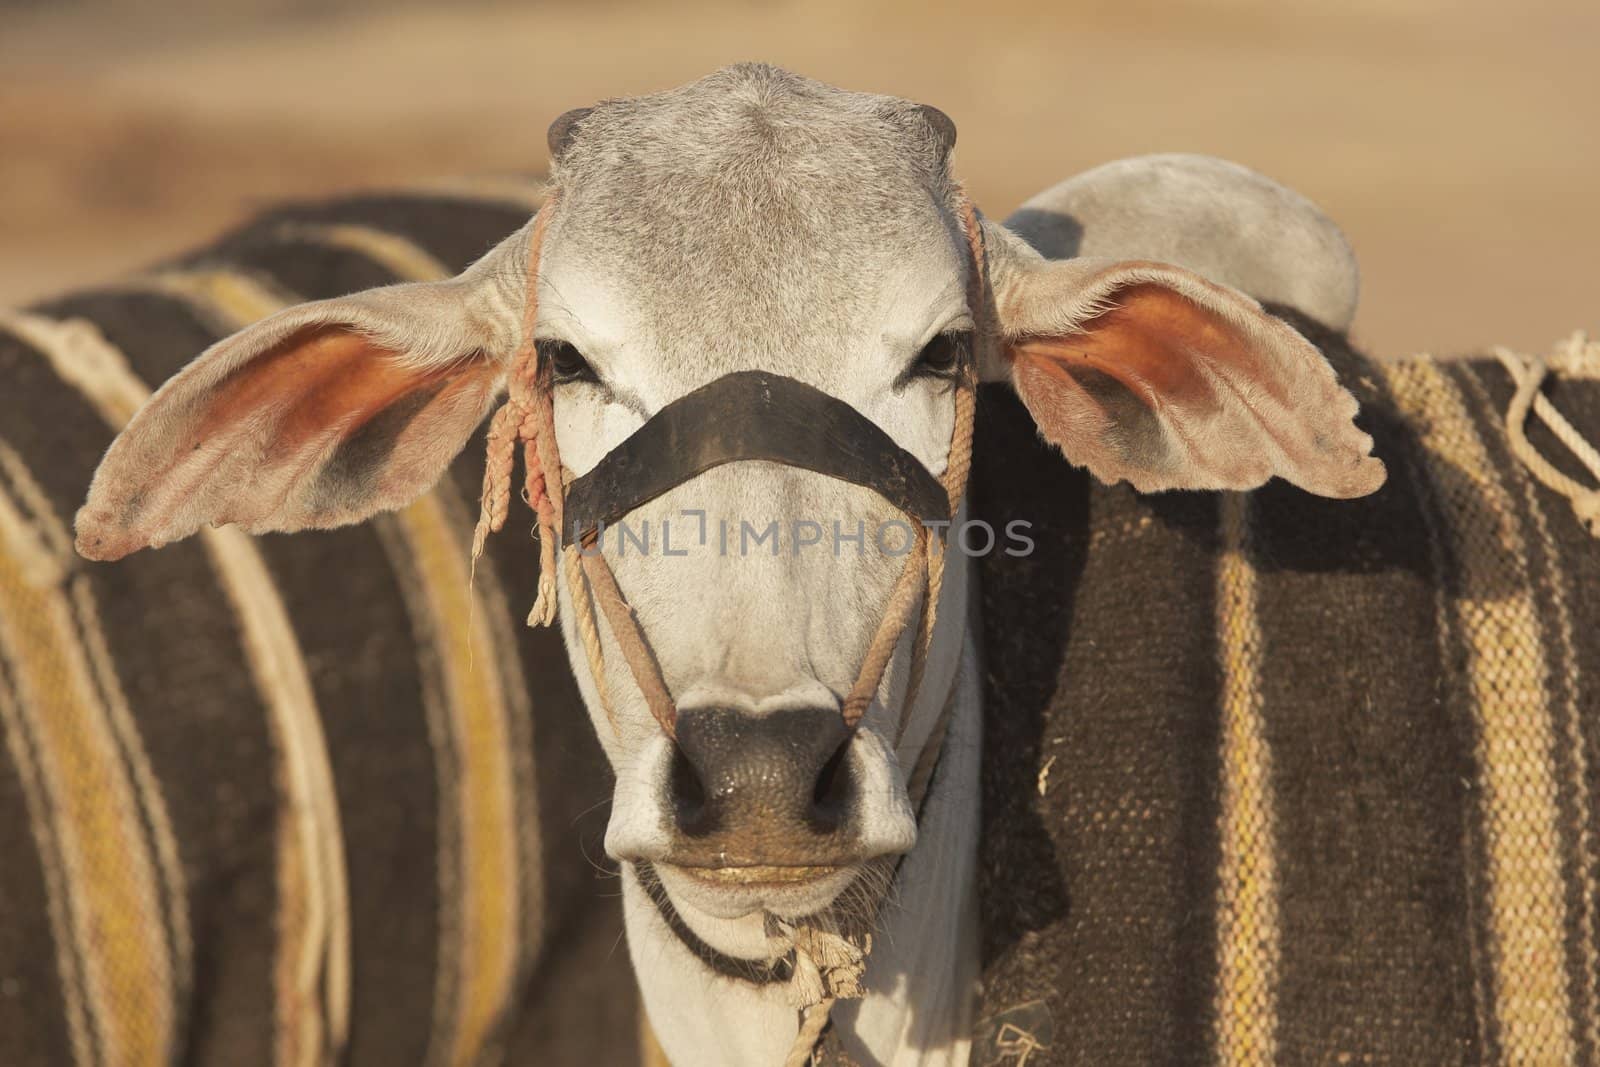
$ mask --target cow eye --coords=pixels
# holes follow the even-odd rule
[[[538,341],[539,353],[551,369],[553,383],[558,384],[581,381],[588,382],[598,382],[598,377],[582,354],[571,343],[555,340]]]
[[[961,331],[940,334],[925,345],[919,354],[913,369],[914,375],[944,378],[953,377],[962,364],[970,342],[970,332]]]

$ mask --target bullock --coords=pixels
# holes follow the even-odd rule
[[[466,1062],[510,1052],[541,1010],[588,1029],[591,1056],[618,1032],[586,1013],[631,1010],[576,947],[556,951],[537,833],[589,775],[544,753],[547,712],[577,689],[616,779],[604,848],[619,863],[629,953],[655,1037],[673,1062],[1088,1062],[1353,1054],[1404,1060],[1592,1052],[1594,855],[1586,810],[1594,721],[1582,673],[1584,533],[1510,457],[1546,432],[1533,424],[1502,447],[1493,405],[1539,406],[1535,370],[1364,365],[1338,336],[1355,309],[1354,261],[1334,226],[1302,198],[1236,166],[1162,156],[1105,167],[1043,194],[1001,227],[976,213],[949,174],[954,126],[929,107],[834,90],[767,67],[737,66],[680,90],[570,113],[551,128],[552,190],[535,217],[454,279],[334,294],[444,272],[427,251],[343,216],[279,219],[244,276],[209,253],[134,286],[161,309],[132,322],[128,294],[65,302],[15,320],[36,395],[67,391],[119,434],[76,521],[78,552],[102,560],[181,541],[111,568],[66,563],[59,500],[26,471],[78,424],[19,409],[9,526],[31,537],[39,610],[69,647],[114,796],[74,813],[75,748],[51,749],[40,680],[16,682],[14,752],[39,850],[40,958],[58,961],[62,1039],[72,1048],[180,1049],[252,1062]],[[271,775],[217,836],[269,852],[248,868],[266,882],[198,912],[189,864],[225,883],[232,868],[203,849],[205,803],[176,831],[134,705],[184,700],[168,680],[226,657],[188,688],[196,707],[254,701],[254,747],[225,735],[200,760],[172,735],[164,758],[176,775]],[[164,636],[137,702],[117,672],[105,613],[160,602],[161,587],[191,572],[212,573],[228,608]],[[289,300],[316,296],[218,341],[147,399],[176,354],[150,325],[181,320],[195,349]],[[542,557],[487,534],[508,520],[518,458]],[[571,680],[542,638],[512,635],[506,623],[523,604],[563,627]],[[1021,521],[1034,551],[972,551],[968,535]],[[436,805],[389,810],[418,753]],[[130,845],[109,864],[88,836],[107,810]],[[425,737],[372,740],[391,701]],[[464,475],[483,511],[469,541],[458,497]],[[461,452],[504,390],[483,457]],[[270,990],[271,1013],[225,1006],[245,988]],[[243,530],[339,529],[253,544]],[[414,851],[428,854],[432,878],[394,878]],[[85,931],[117,930],[128,952],[103,952]],[[166,581],[116,577],[166,558]],[[227,776],[197,793],[239,804]],[[420,821],[437,839],[421,850],[403,836]]]

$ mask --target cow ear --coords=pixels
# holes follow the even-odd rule
[[[188,536],[204,525],[238,524],[252,533],[341,526],[405,505],[430,488],[478,427],[500,388],[518,340],[514,314],[492,312],[505,304],[512,273],[482,262],[466,275],[441,283],[401,285],[287,309],[215,344],[159,389],[116,438],[94,476],[87,501],[76,517],[78,551],[89,558],[109,560]]]
[[[1338,382],[1331,366],[1313,345],[1250,298],[1183,269],[1159,263],[1074,260],[1057,262],[1022,256],[995,273],[997,306],[1003,338],[999,372],[1009,378],[1044,436],[1106,483],[1126,480],[1141,491],[1176,489],[1251,489],[1277,475],[1315,494],[1352,498],[1374,492],[1385,480],[1385,467],[1370,454],[1372,439],[1353,425],[1358,403]]]

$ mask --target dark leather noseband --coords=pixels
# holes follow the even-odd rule
[[[638,507],[706,471],[733,461],[762,460],[807,469],[874,490],[906,515],[924,523],[940,523],[951,518],[947,491],[921,461],[894,442],[881,428],[846,403],[797,380],[764,371],[731,372],[667,405],[565,490],[565,534],[582,543],[603,524],[614,523]]]

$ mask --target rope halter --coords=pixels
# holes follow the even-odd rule
[[[558,551],[575,615],[574,622],[603,711],[614,732],[619,728],[605,678],[605,659],[596,614],[603,614],[639,692],[663,732],[676,738],[677,707],[644,631],[597,543],[592,525],[563,546],[560,537],[569,505],[582,514],[573,477],[561,465],[554,432],[551,369],[540,361],[535,341],[540,254],[549,223],[560,202],[558,191],[546,201],[530,229],[521,342],[510,369],[508,399],[491,419],[480,513],[473,540],[473,561],[482,553],[488,535],[502,528],[507,518],[516,453],[520,444],[524,468],[523,498],[537,514],[540,563],[537,599],[528,618],[529,625],[549,625],[556,616]],[[906,632],[915,627],[906,693],[895,739],[898,744],[907,727],[925,671],[946,570],[947,536],[959,514],[971,467],[977,365],[997,337],[981,225],[969,198],[958,192],[956,210],[968,255],[967,298],[974,320],[973,343],[954,379],[955,416],[945,472],[937,481],[928,510],[914,517],[912,543],[854,683],[840,706],[844,723],[854,732],[881,686],[889,661]],[[789,995],[801,1012],[800,1031],[787,1063],[805,1063],[826,1023],[832,1003],[840,997],[859,997],[870,937],[860,944],[802,922],[771,921],[767,934],[774,953],[793,952],[795,964]],[[947,699],[906,783],[913,810],[919,812],[944,740],[953,699]],[[887,443],[873,458],[901,459],[880,429],[837,400],[823,396],[815,403],[836,405]],[[913,457],[913,468],[888,483],[933,479]],[[876,490],[909,514],[909,506],[873,481],[849,478]],[[937,519],[945,532],[930,533],[930,519]],[[790,461],[834,474],[828,467]],[[810,390],[791,381],[786,388]]]
[[[561,544],[568,490],[573,478],[561,465],[554,429],[551,371],[538,358],[535,336],[538,307],[538,271],[543,240],[560,198],[558,191],[549,197],[530,229],[521,343],[510,368],[507,401],[492,417],[488,436],[486,468],[472,550],[474,561],[483,551],[488,535],[501,529],[507,518],[517,446],[521,445],[524,468],[524,500],[537,512],[540,567],[537,598],[528,619],[529,625],[548,625],[556,618],[556,555],[560,553],[578,628],[606,717],[616,729],[614,708],[604,683],[604,659],[596,622],[596,604],[606,620],[649,710],[664,732],[675,738],[677,707],[641,625],[589,530],[577,541]],[[944,576],[946,539],[919,521],[905,563],[841,713],[848,728],[856,729],[876,694],[895,648],[921,606],[906,704],[909,708],[922,674]],[[969,305],[976,320],[974,349],[955,377],[955,418],[946,469],[940,481],[948,523],[956,520],[970,472],[975,402],[977,346],[992,343],[990,304],[981,227],[970,201],[963,194],[958,201],[958,213],[970,256]]]

